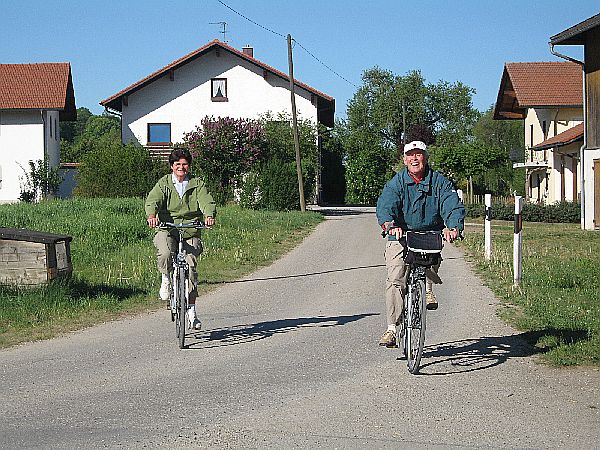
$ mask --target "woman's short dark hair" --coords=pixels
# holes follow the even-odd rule
[[[169,165],[171,166],[176,162],[183,158],[187,160],[188,164],[190,164],[191,166],[192,161],[192,157],[188,149],[182,148],[176,148],[170,153],[169,158]]]

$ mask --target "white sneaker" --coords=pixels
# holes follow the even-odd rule
[[[168,276],[169,275],[162,274],[162,279],[159,294],[160,299],[164,301],[168,301],[170,297],[170,280]]]
[[[201,321],[196,317],[195,310],[191,308],[190,308],[187,313],[188,317],[189,328],[195,330],[201,330],[202,326]]]

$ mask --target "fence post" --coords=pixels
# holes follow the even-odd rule
[[[522,276],[522,214],[523,198],[520,196],[515,196],[514,232],[513,253],[513,274],[514,286],[517,287],[520,285]]]
[[[458,196],[460,200],[460,201],[464,203],[464,195],[462,190],[460,189],[459,189],[456,191]]]
[[[492,209],[492,205],[491,194],[485,194],[485,225],[484,229],[485,245],[485,259],[489,261],[491,258],[492,250],[491,231]]]

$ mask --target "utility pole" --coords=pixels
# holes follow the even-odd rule
[[[406,145],[406,122],[405,118],[406,112],[405,101],[403,97],[402,99],[402,111],[403,131],[403,145]]]
[[[298,183],[300,203],[300,208],[303,213],[306,209],[304,195],[303,181],[301,163],[300,148],[298,132],[297,115],[296,109],[294,80],[293,69],[293,63],[291,39],[291,35],[287,35],[288,52],[289,74],[292,114],[293,126],[292,128],[295,148],[297,173],[298,177]]]

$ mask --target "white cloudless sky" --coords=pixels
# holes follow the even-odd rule
[[[337,117],[345,117],[347,104],[360,85],[362,71],[377,66],[402,76],[411,70],[419,70],[429,83],[460,81],[474,89],[473,106],[482,111],[490,107],[496,100],[504,62],[560,61],[548,51],[550,37],[600,12],[600,0],[545,1],[523,0],[403,0],[389,1],[323,0],[222,0],[226,5],[262,26],[255,25],[216,0],[0,0],[0,63],[71,62],[77,107],[88,107],[95,115],[103,112],[99,102],[162,67],[215,39],[223,40],[221,25],[210,22],[227,22],[225,40],[234,47],[253,46],[256,58],[286,73],[288,69],[286,37],[288,33],[315,57],[296,44],[294,48],[294,74],[297,79],[335,98]],[[560,46],[557,51],[582,59],[582,47]]]

